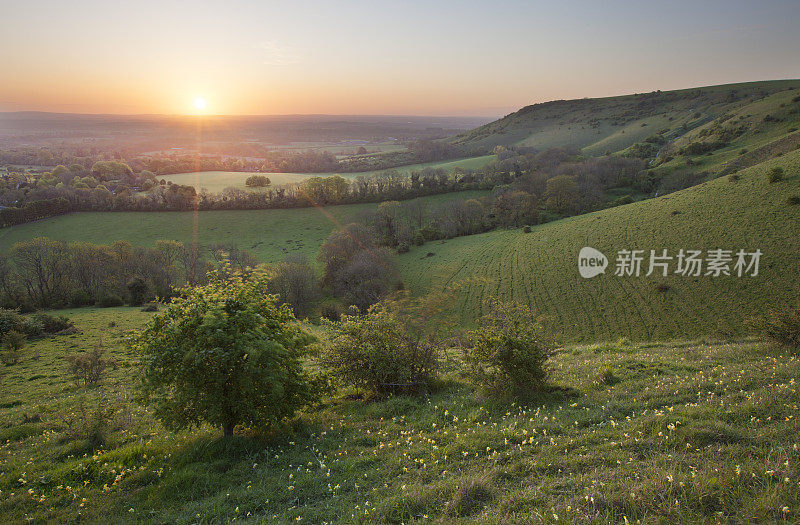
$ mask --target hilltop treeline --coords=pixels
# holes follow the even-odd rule
[[[656,182],[649,177],[642,159],[612,157],[584,158],[576,150],[556,149],[536,154],[525,154],[499,147],[498,160],[480,169],[468,170],[457,168],[451,171],[428,168],[406,174],[391,170],[350,180],[338,176],[312,177],[299,184],[270,188],[257,192],[229,188],[218,194],[197,191],[191,186],[163,184],[149,171],[136,172],[127,164],[119,162],[97,162],[89,171],[78,166],[59,167],[36,178],[14,173],[3,177],[0,203],[8,207],[0,213],[1,225],[6,226],[68,212],[87,211],[168,211],[265,209],[408,200],[424,196],[466,190],[495,190],[502,206],[514,208],[515,213],[529,214],[531,210],[520,212],[519,206],[564,216],[604,207],[606,190],[616,187],[625,187],[642,192],[652,191]],[[48,205],[30,206],[37,201],[50,201]]]

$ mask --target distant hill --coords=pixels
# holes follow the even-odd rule
[[[746,333],[745,320],[769,310],[799,304],[800,291],[800,205],[789,203],[790,196],[800,196],[800,148],[737,172],[669,195],[536,226],[528,235],[519,230],[498,231],[427,244],[400,256],[404,282],[414,293],[422,293],[455,283],[465,284],[454,306],[456,317],[468,324],[482,314],[482,300],[493,294],[530,305],[544,315],[548,326],[569,341],[601,341],[626,337],[637,340],[659,340],[710,335],[740,335]],[[717,250],[761,250],[763,254],[758,277],[661,275],[620,277],[614,275],[617,250],[646,250],[642,273],[646,273],[649,250],[666,250],[674,257],[680,249]],[[580,277],[577,264],[579,250],[585,246],[595,247],[610,258],[605,274],[589,279]],[[767,175],[775,167],[784,168],[785,180],[770,183]]]
[[[562,100],[531,105],[498,120],[452,137],[450,142],[473,154],[489,152],[497,146],[516,146],[542,150],[554,147],[575,147],[590,155],[621,152],[655,134],[660,134],[667,140],[674,140],[690,131],[709,125],[719,118],[729,113],[740,113],[744,107],[764,101],[759,110],[778,109],[769,98],[774,95],[800,89],[800,80],[779,80],[743,83],[592,99]]]

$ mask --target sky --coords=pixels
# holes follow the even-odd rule
[[[403,1],[314,1],[236,0],[218,1],[0,0],[0,111],[30,110],[77,113],[158,114],[198,114],[195,101],[202,97],[207,114],[344,114],[501,116],[529,104],[551,100],[606,96],[755,80],[800,78],[800,1],[611,1]]]

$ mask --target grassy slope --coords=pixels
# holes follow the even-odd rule
[[[624,336],[636,339],[659,339],[710,333],[741,334],[744,318],[797,300],[800,288],[800,208],[786,204],[788,195],[800,195],[800,150],[742,171],[738,183],[724,177],[666,196],[535,227],[529,235],[518,230],[494,232],[425,245],[400,256],[405,283],[416,292],[463,281],[467,283],[455,307],[462,320],[468,321],[480,315],[482,298],[494,294],[530,304],[546,316],[550,325],[569,340],[600,340]],[[613,276],[615,252],[624,249],[660,250],[666,248],[672,256],[680,249],[761,249],[764,253],[759,277],[617,277]],[[577,272],[577,253],[584,246],[592,246],[604,252],[610,259],[605,275],[583,280]],[[766,172],[774,166],[783,166],[788,176],[785,181],[769,185]],[[658,292],[655,285],[664,281],[672,287],[668,292]]]
[[[682,134],[681,126],[685,124],[691,129],[741,106],[791,87],[800,88],[800,80],[785,80],[744,83],[665,92],[621,96],[604,98],[549,102],[526,107],[499,120],[453,137],[452,142],[468,148],[490,150],[497,145],[515,145],[535,147],[540,150],[552,147],[574,146],[591,155],[598,155],[607,150],[613,152],[623,150],[632,144],[662,130],[674,135]],[[732,90],[736,91],[736,101],[727,98]]]
[[[268,440],[245,437],[216,442],[219,431],[206,428],[174,434],[166,432],[132,400],[133,358],[121,345],[127,330],[137,329],[148,315],[128,307],[102,310],[84,309],[67,312],[84,333],[31,342],[21,364],[5,367],[0,402],[0,519],[3,523],[89,521],[164,523],[213,523],[248,520],[282,523],[384,523],[472,522],[487,523],[556,522],[621,523],[625,521],[698,523],[797,520],[800,506],[797,377],[800,372],[798,359],[756,341],[731,344],[686,343],[569,347],[554,357],[552,381],[564,389],[529,401],[500,402],[481,397],[450,360],[445,370],[449,381],[427,399],[394,398],[367,403],[335,397]],[[98,388],[76,387],[66,372],[63,356],[87,349],[101,337],[118,365]],[[90,407],[100,395],[114,411],[106,446],[94,451],[68,429],[83,396]],[[620,381],[610,386],[598,382],[599,373],[607,369]],[[25,416],[39,416],[41,420],[24,422]]]
[[[263,262],[278,262],[289,254],[303,254],[313,261],[321,244],[334,228],[349,221],[359,212],[376,208],[376,204],[360,204],[315,208],[304,208],[281,210],[205,211],[197,214],[197,241],[203,245],[214,243],[232,242],[253,253]],[[102,244],[124,239],[136,245],[152,246],[158,239],[173,239],[191,243],[195,215],[191,212],[92,212],[66,215],[0,230],[0,252],[6,252],[16,242],[40,236],[69,241],[84,241]],[[423,198],[430,206],[452,199],[472,197],[486,192],[469,191],[433,196]]]
[[[245,179],[254,173],[241,172],[211,171],[203,172],[185,173],[161,176],[158,180],[170,181],[174,183],[193,186],[199,190],[204,188],[213,193],[219,192],[228,187],[235,187],[241,189],[248,189],[245,185]],[[466,169],[474,169],[482,167],[496,159],[494,155],[484,155],[486,156],[473,157],[451,161],[441,161],[401,166],[393,169],[401,173],[407,174],[415,170],[421,170],[425,168],[434,168],[450,170],[460,167]],[[273,186],[298,183],[310,177],[335,175],[333,173],[258,173],[269,177]],[[348,179],[354,179],[359,176],[373,176],[389,170],[376,170],[366,172],[346,173],[338,174]],[[258,191],[257,188],[250,191]]]
[[[685,157],[677,156],[671,161],[662,164],[654,169],[658,173],[689,169],[693,171],[707,171],[713,173],[718,173],[731,163],[739,159],[746,161],[763,148],[782,139],[788,142],[789,149],[800,142],[800,136],[796,132],[800,125],[800,102],[792,102],[800,94],[799,90],[783,91],[766,96],[753,102],[732,108],[725,113],[724,119],[715,119],[695,128],[676,138],[672,145],[676,150],[693,142],[715,140],[713,135],[704,138],[702,134],[708,130],[713,130],[717,126],[730,129],[746,125],[747,131],[730,141],[728,145],[708,154],[693,156],[694,165],[687,168]],[[780,122],[770,122],[763,120],[768,117],[778,117]],[[742,154],[744,148],[748,153]]]

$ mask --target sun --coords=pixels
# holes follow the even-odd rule
[[[195,97],[193,101],[194,108],[198,110],[198,111],[202,111],[206,109],[207,105],[205,98],[201,97]]]

